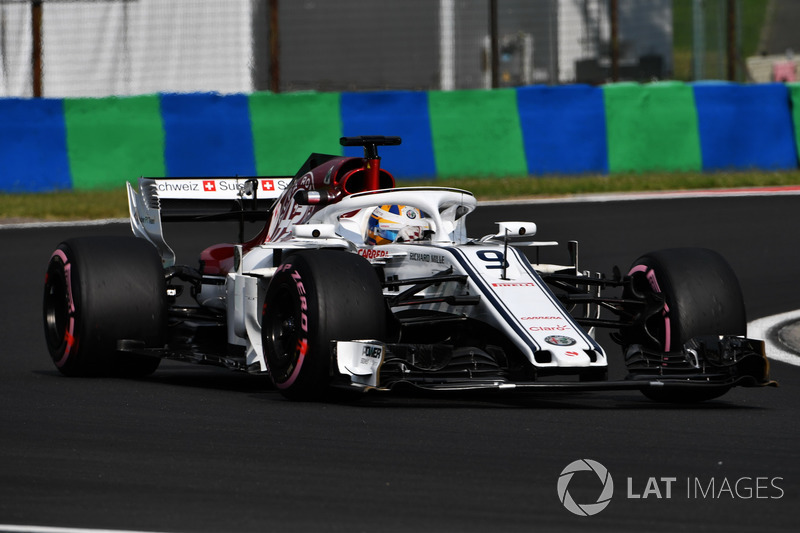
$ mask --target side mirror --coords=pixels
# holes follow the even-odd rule
[[[301,224],[291,226],[292,233],[295,238],[308,239],[337,239],[341,238],[335,233],[335,225],[331,224]]]
[[[527,239],[533,237],[537,231],[537,225],[532,222],[505,221],[501,222],[498,222],[499,230],[492,238],[498,239],[509,238],[520,238]]]

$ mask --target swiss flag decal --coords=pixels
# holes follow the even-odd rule
[[[216,190],[215,182],[213,181],[203,181],[203,187],[204,191],[209,192],[215,192]]]
[[[262,190],[267,191],[273,191],[274,189],[274,184],[273,180],[262,180]]]

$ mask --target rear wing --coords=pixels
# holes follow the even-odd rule
[[[139,178],[139,192],[132,191],[148,206],[159,209],[162,221],[174,220],[238,218],[244,212],[251,219],[267,219],[273,205],[292,180],[292,176],[275,176],[271,177],[201,177],[179,178]],[[132,189],[129,184],[129,205]]]
[[[131,225],[133,234],[149,241],[158,249],[165,267],[174,266],[175,254],[163,239],[162,221],[189,220],[206,221],[231,219],[243,221],[268,220],[275,203],[294,178],[290,176],[261,176],[257,177],[230,177],[138,178],[138,192],[127,182],[127,190]]]

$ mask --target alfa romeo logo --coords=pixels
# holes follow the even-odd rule
[[[549,344],[559,346],[570,346],[576,344],[576,340],[570,337],[562,335],[549,335],[544,340]]]
[[[607,507],[610,502],[613,495],[613,481],[611,475],[603,465],[596,461],[589,459],[580,459],[568,464],[561,473],[558,480],[557,487],[559,499],[566,509],[575,514],[581,516],[591,516],[597,514]],[[581,471],[591,471],[595,473],[603,485],[602,490],[595,503],[588,503],[580,504],[574,501],[568,490],[568,487],[575,473]]]

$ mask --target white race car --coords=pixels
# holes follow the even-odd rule
[[[698,401],[718,396],[734,386],[770,385],[763,342],[746,338],[745,309],[736,276],[723,258],[708,249],[668,249],[641,256],[624,276],[617,269],[611,278],[578,269],[576,242],[569,243],[571,265],[540,264],[539,249],[557,243],[536,241],[534,222],[500,222],[497,233],[474,239],[467,236],[465,219],[476,207],[475,197],[465,190],[431,187],[394,188],[394,178],[379,165],[378,146],[400,144],[399,137],[342,137],[341,144],[364,146],[364,158],[312,154],[295,177],[219,178],[140,178],[138,192],[128,185],[132,238],[91,237],[65,240],[54,252],[48,265],[44,299],[45,337],[54,364],[66,375],[108,374],[138,376],[154,372],[162,358],[218,365],[268,376],[285,397],[302,400],[323,398],[329,390],[387,391],[401,387],[448,391],[483,390],[519,391],[636,389],[660,401]],[[232,218],[242,220],[265,219],[263,231],[248,241],[241,230],[238,243],[214,245],[202,252],[198,267],[175,265],[175,254],[163,237],[162,220]],[[625,380],[607,381],[608,354],[593,337],[596,327],[610,327],[630,373]],[[617,288],[618,297],[603,294]]]

